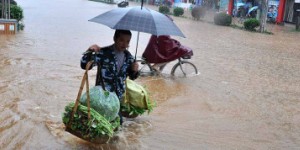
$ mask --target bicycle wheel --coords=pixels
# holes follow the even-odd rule
[[[151,65],[144,60],[136,60],[137,64],[138,62],[139,68],[139,74],[142,76],[152,75],[153,71],[153,68],[152,70]]]
[[[173,66],[171,73],[172,76],[179,77],[185,77],[194,76],[198,74],[198,71],[196,67],[193,63],[186,61],[181,61],[177,63]]]

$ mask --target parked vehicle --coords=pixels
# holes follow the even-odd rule
[[[126,1],[122,1],[116,5],[118,5],[118,7],[126,7],[130,4]]]

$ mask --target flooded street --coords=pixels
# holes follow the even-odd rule
[[[0,35],[0,96],[1,100],[0,109],[0,149],[99,149],[121,150],[126,149],[208,149],[212,150],[253,149],[284,149],[295,150],[300,149],[300,38],[300,32],[292,32],[288,26],[270,26],[269,29],[274,35],[247,32],[229,27],[223,27],[214,25],[208,21],[194,21],[188,18],[173,17],[174,21],[183,32],[187,38],[174,37],[184,45],[191,47],[195,53],[190,61],[196,65],[200,74],[193,77],[181,79],[173,79],[168,76],[169,71],[174,63],[168,64],[164,76],[142,77],[136,80],[148,88],[153,99],[157,101],[157,106],[152,113],[133,119],[126,120],[121,131],[108,144],[96,145],[83,141],[64,131],[64,127],[61,118],[65,106],[70,102],[75,101],[84,71],[80,67],[81,54],[92,44],[96,43],[102,46],[112,44],[114,30],[102,25],[90,22],[87,20],[118,6],[84,0],[46,0],[40,1],[28,0],[24,1],[18,0],[18,4],[24,9],[24,19],[25,29],[15,35]],[[150,37],[149,34],[141,33],[139,42],[138,55],[141,55]],[[130,46],[130,50],[134,55],[137,32],[133,32],[133,36]],[[94,84],[95,70],[91,70],[90,85]]]

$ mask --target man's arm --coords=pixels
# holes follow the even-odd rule
[[[129,52],[128,56],[129,62],[129,67],[127,72],[130,79],[133,80],[137,78],[138,78],[139,74],[138,69],[138,63],[136,62],[135,61],[131,54]]]

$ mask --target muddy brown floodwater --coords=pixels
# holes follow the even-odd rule
[[[136,81],[147,86],[153,99],[157,101],[157,106],[152,113],[131,120],[127,119],[124,124],[122,129],[109,144],[94,145],[79,139],[65,132],[61,117],[65,105],[75,100],[83,73],[78,64],[82,53],[90,44],[97,43],[103,46],[111,44],[114,31],[106,26],[86,21],[97,15],[118,6],[84,0],[48,0],[38,1],[30,0],[18,1],[24,10],[24,16],[25,30],[13,35],[0,35],[0,95],[1,99],[0,108],[0,149],[117,149],[121,150],[126,149],[220,149],[224,150],[239,149],[286,149],[293,150],[300,149],[300,32],[293,32],[291,26],[270,26],[269,29],[274,35],[261,34],[248,32],[232,28],[213,25],[210,21],[194,21],[189,18],[183,18],[173,17],[175,22],[183,32],[187,38],[174,37],[184,45],[191,47],[194,51],[194,55],[191,60],[198,68],[200,74],[191,78],[175,79],[168,77],[168,72],[164,72],[164,76],[142,77]],[[142,54],[150,35],[141,33],[140,37],[138,55]],[[130,50],[134,54],[137,33],[133,31],[133,35]],[[95,69],[90,76],[95,78]],[[166,70],[170,69],[173,65],[168,65]]]

